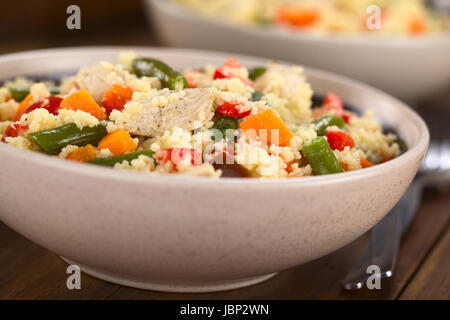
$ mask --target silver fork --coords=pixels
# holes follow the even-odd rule
[[[437,142],[432,141],[418,173],[415,179],[399,202],[371,231],[371,235],[370,239],[358,261],[346,276],[342,283],[345,289],[350,290],[362,288],[365,284],[368,277],[367,268],[370,265],[376,265],[380,267],[382,278],[392,277],[394,270],[399,246],[402,234],[406,231],[419,206],[421,199],[424,187],[450,183],[450,141]]]

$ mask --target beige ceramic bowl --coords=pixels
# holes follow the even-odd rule
[[[80,266],[85,272],[106,280],[126,285],[155,290],[201,292],[230,289],[259,282],[282,270],[310,261],[338,249],[366,232],[390,210],[403,194],[413,178],[426,151],[429,139],[426,125],[413,111],[392,97],[366,86],[339,76],[306,68],[307,77],[318,95],[335,90],[345,101],[361,110],[373,108],[385,124],[396,129],[406,142],[410,150],[394,160],[368,169],[335,175],[282,180],[228,179],[216,180],[207,178],[149,175],[114,170],[64,161],[0,144],[0,218],[4,223],[31,240]],[[30,52],[0,57],[0,67],[3,79],[19,75],[50,75],[72,72],[83,66],[103,59],[115,61],[119,48],[71,48]],[[159,58],[180,69],[190,66],[202,66],[206,63],[221,64],[229,55],[208,52],[173,49],[137,48],[138,54]],[[266,62],[257,58],[237,56],[242,63],[249,66]]]
[[[448,89],[450,82],[450,33],[439,36],[407,37],[392,40],[386,37],[350,36],[345,35],[333,36],[322,36],[299,32],[289,32],[272,28],[266,29],[258,27],[242,26],[203,16],[171,0],[145,0],[149,16],[149,21],[153,24],[164,43],[173,46],[223,51],[229,51],[280,59],[337,73],[365,82],[411,103],[415,103],[441,90]]]

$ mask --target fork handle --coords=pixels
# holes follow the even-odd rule
[[[400,243],[402,235],[408,226],[418,208],[423,188],[423,185],[418,181],[414,181],[405,194],[397,204],[371,231],[371,237],[361,256],[342,282],[344,288],[348,290],[359,289],[365,286],[368,277],[367,268],[370,265],[376,265],[380,267],[381,275],[382,278],[391,277],[394,271]]]
[[[396,258],[400,241],[398,235],[400,227],[399,218],[399,203],[379,222],[375,226],[371,231],[370,239],[361,255],[356,263],[352,268],[345,278],[342,283],[346,290],[351,290],[360,289],[364,287],[368,278],[367,269],[370,265],[379,265],[381,272],[381,277],[390,277],[395,266]]]

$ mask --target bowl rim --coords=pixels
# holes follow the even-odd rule
[[[332,184],[372,177],[382,174],[387,169],[401,168],[404,164],[420,155],[425,153],[428,147],[430,137],[428,128],[423,119],[404,103],[382,91],[352,79],[332,73],[308,67],[304,67],[306,75],[313,75],[324,77],[353,87],[380,95],[393,104],[412,119],[420,134],[419,140],[401,155],[389,161],[366,169],[328,175],[297,178],[279,178],[275,179],[253,178],[219,178],[203,177],[172,174],[149,174],[125,170],[114,170],[110,168],[67,161],[36,152],[20,149],[0,142],[0,154],[13,156],[26,162],[87,176],[108,179],[112,181],[117,181],[146,184],[163,183],[170,185],[183,185],[195,187],[206,185],[209,187],[234,188],[238,185],[247,185],[258,186],[262,188],[271,187],[288,187],[293,185],[300,186]],[[271,61],[269,59],[246,55],[213,51],[162,47],[110,46],[86,46],[84,47],[70,47],[43,49],[0,55],[0,62],[13,62],[17,59],[34,57],[41,58],[61,54],[83,54],[90,55],[94,54],[118,53],[125,50],[166,52],[183,56],[187,54],[193,56],[201,55],[216,56],[216,57],[233,55],[237,58],[259,61]],[[293,64],[287,62],[279,61],[283,64]]]
[[[306,32],[291,31],[280,28],[272,28],[268,29],[247,25],[241,25],[228,23],[220,19],[213,19],[199,13],[178,3],[173,0],[145,0],[150,4],[165,12],[193,22],[198,22],[214,24],[230,31],[241,32],[246,32],[250,34],[249,36],[256,36],[265,37],[272,36],[277,37],[291,41],[306,41],[318,43],[325,42],[338,45],[349,45],[380,46],[398,48],[405,47],[409,49],[415,48],[426,47],[433,45],[450,45],[450,31],[430,36],[425,35],[417,36],[399,35],[394,37],[382,36],[377,36],[369,37],[364,35],[358,34],[350,36],[346,34],[318,34]]]

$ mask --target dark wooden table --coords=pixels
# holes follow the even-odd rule
[[[450,194],[448,190],[428,190],[425,194],[421,207],[402,241],[394,277],[381,280],[382,290],[370,290],[346,291],[342,289],[340,282],[356,260],[368,239],[367,234],[345,247],[329,255],[299,267],[284,271],[268,281],[251,287],[219,293],[203,294],[175,294],[152,292],[125,287],[106,282],[83,274],[81,280],[82,290],[68,290],[66,286],[67,276],[66,271],[67,265],[54,254],[38,246],[0,223],[0,299],[450,299]],[[117,35],[113,38],[83,38],[83,45],[113,44],[132,45],[151,45],[155,42],[146,34],[137,32],[130,36]],[[61,43],[53,39],[41,40],[10,46],[0,51],[15,51],[46,47],[60,46]],[[79,45],[79,40],[65,41],[63,45]],[[440,118],[449,120],[450,116],[440,114]],[[450,110],[450,96],[445,105]]]

